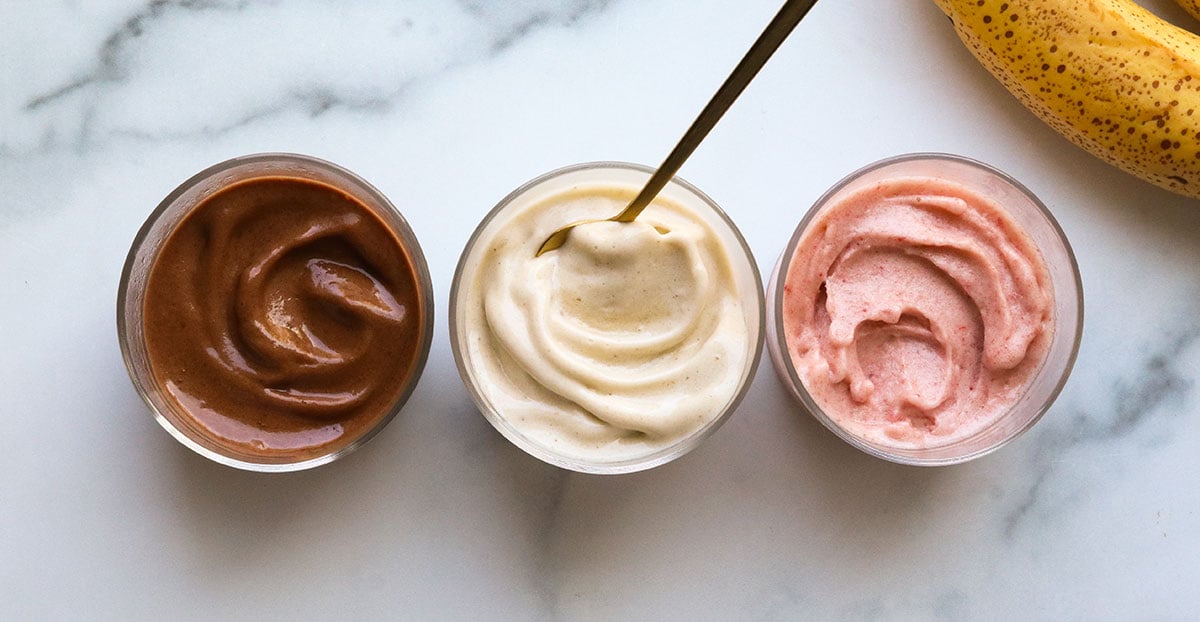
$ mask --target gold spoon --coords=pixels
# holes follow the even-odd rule
[[[721,86],[684,135],[639,193],[618,215],[606,220],[625,223],[632,222],[659,193],[741,93],[775,51],[818,0],[788,0]],[[557,249],[565,243],[571,230],[582,224],[603,221],[589,220],[574,223],[555,231],[539,248],[535,256]]]

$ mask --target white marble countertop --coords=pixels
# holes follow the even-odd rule
[[[847,172],[886,155],[948,150],[1006,169],[1040,195],[1060,220],[1078,255],[1086,294],[1086,325],[1079,361],[1063,395],[1034,430],[992,455],[960,467],[906,468],[864,456],[837,439],[791,401],[765,360],[745,402],[726,425],[694,452],[664,467],[628,476],[584,476],[547,467],[509,444],[480,416],[460,383],[448,346],[444,309],[455,261],[474,224],[508,191],[537,174],[570,163],[608,158],[656,165],[777,8],[778,1],[590,0],[313,2],[140,0],[9,2],[0,5],[0,374],[8,394],[0,408],[0,619],[380,619],[1195,619],[1200,613],[1200,313],[1200,203],[1148,186],[1076,149],[1032,116],[974,61],[930,0],[826,0],[818,5],[680,173],[720,202],[742,229],[766,273],[811,200]],[[437,329],[429,365],[407,408],[379,436],[344,461],[280,477],[242,472],[210,463],[177,443],[156,424],[128,381],[115,338],[117,279],[134,232],[161,198],[192,173],[227,157],[261,151],[300,151],[340,163],[377,185],[401,208],[423,243],[437,291]],[[1200,26],[1165,0],[1154,9],[1193,28]]]

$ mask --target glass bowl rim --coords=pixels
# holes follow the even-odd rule
[[[619,161],[592,161],[563,166],[537,176],[522,184],[502,198],[481,220],[468,239],[458,260],[451,285],[448,304],[450,345],[457,369],[468,392],[480,412],[496,430],[510,442],[531,456],[554,466],[581,473],[604,475],[616,475],[648,470],[670,462],[690,452],[717,431],[735,412],[749,391],[757,372],[765,345],[766,322],[764,285],[759,268],[752,252],[740,230],[720,205],[697,187],[678,176],[673,177],[667,187],[674,185],[692,194],[714,213],[736,240],[747,262],[753,282],[758,329],[753,337],[754,347],[738,390],[720,413],[702,428],[666,448],[642,457],[612,462],[594,462],[567,457],[552,451],[530,440],[510,426],[477,387],[460,345],[458,320],[459,294],[467,263],[483,231],[515,200],[533,188],[561,176],[594,170],[622,170],[651,175],[655,168],[639,164]]]
[[[825,427],[850,445],[872,456],[900,464],[915,466],[945,466],[964,463],[992,453],[1019,437],[1035,425],[1054,404],[1068,381],[1078,356],[1084,325],[1084,295],[1081,275],[1074,251],[1058,220],[1040,198],[1021,182],[997,167],[970,157],[944,152],[912,152],[883,158],[862,166],[839,179],[814,201],[797,225],[780,255],[776,269],[769,286],[773,298],[766,303],[772,308],[771,347],[779,351],[776,367],[783,366],[783,372],[803,406]],[[886,448],[868,442],[835,423],[814,400],[801,380],[787,347],[783,323],[784,285],[791,259],[802,236],[821,208],[837,193],[864,175],[883,168],[912,161],[945,161],[967,166],[992,175],[1011,186],[1027,198],[1048,224],[1053,235],[1062,246],[1068,259],[1073,293],[1076,301],[1075,328],[1067,360],[1050,393],[1034,414],[1022,426],[995,443],[963,454],[940,458],[928,458],[900,455]]]
[[[261,152],[230,158],[211,165],[192,175],[169,192],[148,215],[134,237],[120,276],[116,306],[118,341],[127,372],[135,389],[158,423],[176,440],[196,453],[216,463],[246,471],[273,473],[293,472],[307,470],[333,462],[356,450],[384,429],[406,405],[420,380],[430,354],[435,321],[434,296],[432,280],[422,248],[408,221],[383,192],[353,171],[327,160],[304,154],[285,152]],[[346,445],[321,455],[291,462],[255,462],[220,453],[198,442],[168,419],[151,400],[149,392],[137,375],[133,358],[130,330],[125,317],[131,279],[139,252],[157,223],[180,198],[197,186],[227,171],[243,167],[271,163],[289,163],[310,166],[358,185],[386,212],[391,220],[381,219],[397,238],[411,263],[423,301],[424,325],[419,344],[419,349],[407,382],[388,412],[374,425]],[[309,179],[296,170],[282,170],[254,174],[235,180],[231,184],[262,177],[291,175]],[[339,191],[348,192],[346,188],[335,186]]]

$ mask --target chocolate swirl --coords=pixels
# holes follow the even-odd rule
[[[165,242],[152,268],[146,290],[145,335],[156,377],[201,428],[225,441],[246,445],[253,452],[290,452],[314,450],[342,438],[352,438],[387,414],[416,363],[423,321],[413,265],[395,236],[365,205],[339,189],[303,178],[273,177],[243,181],[219,191],[196,206]]]

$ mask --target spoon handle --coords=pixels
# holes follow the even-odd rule
[[[695,120],[681,139],[648,181],[644,187],[625,209],[611,220],[619,222],[632,222],[674,176],[683,164],[799,22],[818,0],[788,0],[780,10]]]

